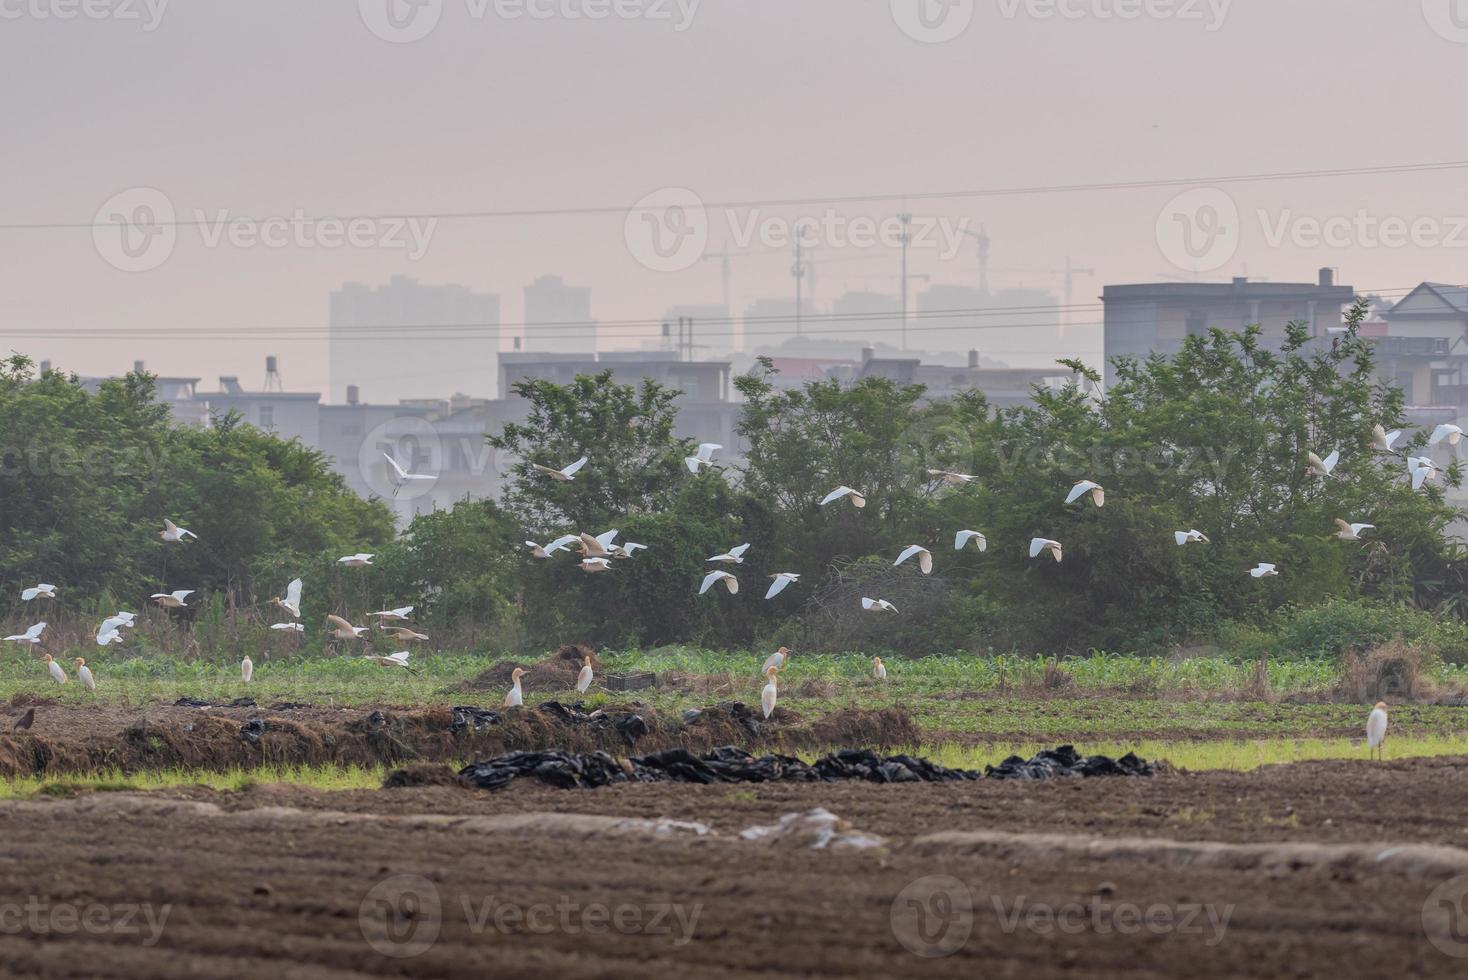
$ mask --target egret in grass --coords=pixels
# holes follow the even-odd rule
[[[588,462],[588,458],[584,456],[575,462],[559,470],[539,464],[531,464],[534,470],[546,475],[556,482],[572,482],[577,474]]]
[[[776,706],[777,696],[777,678],[778,668],[772,667],[765,671],[768,682],[763,689],[761,695],[761,703],[764,718],[768,720]]]
[[[526,673],[524,669],[517,667],[512,671],[512,687],[505,697],[504,702],[504,707],[523,707],[523,694],[521,680]]]
[[[1090,480],[1082,480],[1074,485],[1065,500],[1065,504],[1070,504],[1089,494],[1095,506],[1100,507],[1104,506],[1105,500],[1105,490],[1101,485]]]
[[[1264,577],[1277,576],[1278,572],[1275,564],[1261,562],[1247,572],[1252,576],[1257,579]]]
[[[300,607],[303,585],[302,579],[297,578],[288,583],[284,597],[276,597],[271,600],[271,604],[286,611],[293,617],[299,619],[301,615]]]
[[[241,677],[243,682],[247,683],[251,682],[253,674],[253,664],[250,657],[246,654],[241,661]]]
[[[27,643],[33,645],[39,644],[43,633],[47,626],[47,622],[39,622],[29,627],[24,633],[5,637],[3,641],[10,642]]]
[[[884,612],[895,613],[899,612],[897,607],[885,599],[874,599],[864,596],[861,600],[862,607],[865,611],[882,613]]]
[[[979,552],[987,551],[987,538],[982,532],[965,529],[957,532],[955,536],[954,548],[961,551],[972,541]]]
[[[389,465],[389,480],[392,484],[394,497],[405,486],[411,483],[429,481],[433,481],[438,478],[433,475],[408,473],[390,454],[382,453]]]
[[[548,559],[558,552],[569,549],[570,545],[579,541],[579,537],[575,535],[564,535],[543,546],[533,541],[526,541],[525,546],[529,548],[533,557],[541,559]]]
[[[49,674],[54,681],[58,683],[65,683],[67,680],[67,676],[61,666],[52,658],[50,654],[46,654],[43,658]]]
[[[193,538],[197,540],[197,534],[187,529],[179,527],[170,520],[164,519],[164,529],[159,533],[163,541],[173,543],[182,541],[186,538]]]
[[[584,660],[584,664],[578,674],[576,689],[578,693],[585,693],[592,684],[594,676],[591,657],[587,656]]]
[[[919,545],[911,545],[902,551],[894,563],[894,567],[902,564],[914,556],[918,557],[919,567],[924,575],[932,574],[933,562],[931,552],[926,548]]]
[[[1384,744],[1388,728],[1388,704],[1383,701],[1378,701],[1368,716],[1366,727],[1367,743],[1370,751],[1384,756]]]
[[[728,572],[716,571],[709,574],[704,578],[698,594],[703,595],[717,583],[722,582],[730,594],[737,594],[739,590],[739,583],[737,578]]]
[[[697,474],[701,468],[712,465],[713,455],[724,447],[720,445],[711,443],[704,443],[699,445],[695,455],[684,458],[685,464],[692,473]]]
[[[1349,523],[1336,517],[1335,523],[1339,529],[1335,536],[1341,540],[1356,541],[1361,540],[1361,535],[1363,531],[1375,529],[1375,525],[1364,523]]]
[[[365,656],[364,659],[387,668],[399,668],[407,670],[411,673],[417,673],[409,664],[408,660],[410,655],[409,651],[401,651],[388,656]]]
[[[1306,470],[1307,474],[1323,478],[1331,476],[1339,460],[1340,455],[1339,450],[1334,450],[1322,460],[1314,451],[1307,451],[1307,465]]]
[[[1048,551],[1057,563],[1062,561],[1062,544],[1056,540],[1037,537],[1030,542],[1029,555],[1032,559],[1037,557],[1043,552]]]
[[[744,559],[743,556],[751,546],[749,542],[730,549],[726,552],[707,559],[708,562],[714,562],[742,564]]]
[[[55,599],[56,595],[57,586],[43,583],[31,588],[24,589],[21,594],[22,601],[26,602],[30,602],[38,598]]]
[[[86,662],[84,658],[78,657],[74,659],[78,678],[82,685],[90,691],[96,691],[96,682],[92,671],[86,666]]]
[[[776,652],[768,657],[761,668],[761,673],[766,673],[772,668],[782,669],[787,665],[791,652],[787,647],[781,646]]]
[[[875,679],[882,681],[887,680],[887,670],[882,658],[878,656],[873,658],[873,675]]]
[[[823,506],[844,498],[849,498],[853,506],[860,509],[866,506],[867,500],[864,494],[848,486],[842,485],[827,494],[819,504]]]
[[[1177,546],[1184,546],[1190,543],[1208,543],[1209,539],[1202,532],[1195,529],[1191,529],[1187,531],[1175,531],[1174,536]]]
[[[187,597],[194,594],[194,590],[178,590],[171,593],[163,593],[153,594],[150,598],[156,602],[160,607],[167,609],[173,609],[186,608]]]
[[[798,581],[800,577],[799,573],[782,572],[771,575],[772,583],[765,596],[768,601],[781,593],[790,585]]]

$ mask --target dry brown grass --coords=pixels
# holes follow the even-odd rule
[[[1342,659],[1342,676],[1338,686],[1339,695],[1348,700],[1363,703],[1385,700],[1399,702],[1417,702],[1431,699],[1437,694],[1429,670],[1430,658],[1421,650],[1409,645],[1400,637],[1367,651],[1347,653]]]

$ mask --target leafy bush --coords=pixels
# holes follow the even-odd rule
[[[1468,628],[1458,619],[1440,619],[1427,612],[1404,606],[1336,598],[1314,606],[1288,607],[1280,612],[1272,627],[1235,626],[1223,631],[1223,646],[1229,653],[1253,658],[1265,653],[1274,657],[1296,659],[1327,657],[1339,661],[1347,654],[1364,652],[1399,641],[1422,652],[1427,658],[1455,663],[1468,662]]]

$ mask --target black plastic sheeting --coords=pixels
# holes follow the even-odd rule
[[[643,782],[728,783],[865,781],[879,783],[972,781],[985,778],[1008,779],[1041,779],[1084,776],[1151,776],[1154,768],[1131,753],[1117,761],[1105,756],[1080,756],[1071,745],[1041,752],[1029,761],[1015,756],[983,772],[950,768],[907,755],[880,756],[870,750],[842,750],[808,763],[793,757],[775,754],[758,757],[735,747],[722,747],[698,756],[684,749],[673,749],[621,761],[604,752],[581,754],[557,751],[518,752],[464,766],[459,777],[483,789],[500,790],[519,777],[532,777],[558,788],[595,788],[616,783]]]
[[[581,704],[567,705],[557,701],[547,701],[538,705],[538,710],[569,726],[585,726],[596,732],[614,731],[621,735],[629,746],[650,732],[650,727],[640,715],[629,713],[609,713],[601,709],[587,711]],[[471,734],[483,728],[500,724],[505,716],[497,711],[469,706],[452,708],[452,730],[457,734]]]
[[[256,700],[249,698],[241,698],[230,701],[221,701],[215,702],[188,696],[179,698],[173,706],[196,708],[252,708],[257,707]]]

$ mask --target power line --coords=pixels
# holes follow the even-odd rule
[[[1177,186],[1231,184],[1267,181],[1435,172],[1468,169],[1468,160],[1443,162],[1192,177],[1024,186],[930,192],[776,198],[702,203],[702,210],[741,210],[759,207],[780,207],[958,199],[971,199],[1042,194],[1155,188]],[[339,222],[405,220],[475,220],[623,214],[640,209],[625,204],[582,207],[302,216],[271,216],[272,220],[303,224],[332,220]],[[92,229],[109,225],[92,220],[83,222],[0,223],[0,231]],[[198,227],[252,220],[246,215],[219,220],[199,218],[149,222],[155,226]]]

